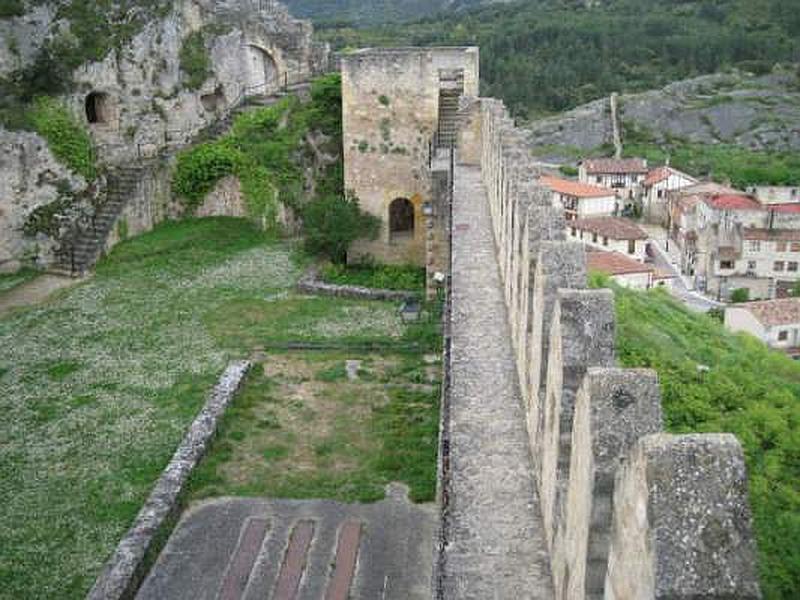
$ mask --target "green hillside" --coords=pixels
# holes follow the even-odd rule
[[[586,2],[574,0],[530,0],[508,4],[498,4],[470,11],[447,11],[418,22],[361,29],[340,24],[324,26],[319,35],[339,48],[380,45],[478,44],[481,48],[482,94],[503,98],[516,114],[530,117],[565,110],[616,91],[637,91],[659,87],[673,81],[734,66],[762,73],[778,62],[800,62],[800,15],[796,0],[666,0],[613,0],[587,9]]]
[[[729,432],[736,435],[744,447],[748,469],[750,493],[760,554],[760,570],[764,597],[768,599],[795,598],[800,584],[800,487],[800,364],[777,352],[771,351],[753,337],[730,334],[712,317],[690,313],[663,291],[641,293],[615,288],[618,327],[617,344],[620,362],[627,367],[650,367],[657,371],[660,379],[666,426],[671,432]],[[709,367],[709,371],[698,370],[699,364]]]

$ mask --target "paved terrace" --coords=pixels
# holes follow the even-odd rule
[[[525,423],[510,341],[510,333],[495,252],[487,198],[478,167],[456,166],[453,223],[453,264],[452,371],[450,441],[451,471],[451,512],[449,540],[442,572],[445,597],[449,599],[552,599],[553,593],[539,502],[535,486]]]

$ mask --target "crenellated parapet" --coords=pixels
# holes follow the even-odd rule
[[[500,100],[464,98],[461,103],[457,155],[460,165],[480,165],[492,223],[499,272],[509,320],[511,342],[524,411],[555,595],[559,599],[606,598],[621,599],[760,598],[743,454],[740,444],[732,435],[673,435],[664,433],[658,375],[650,370],[617,368],[615,352],[615,316],[611,291],[589,289],[584,246],[566,241],[563,214],[541,186],[526,141]]]

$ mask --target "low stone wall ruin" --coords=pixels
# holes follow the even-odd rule
[[[747,497],[746,473],[741,446],[731,434],[671,435],[664,433],[657,373],[644,369],[623,369],[616,367],[614,299],[610,290],[588,290],[585,250],[580,244],[565,241],[563,213],[536,182],[537,168],[533,163],[524,134],[516,128],[502,102],[491,99],[462,101],[462,130],[457,143],[460,164],[480,164],[489,199],[501,278],[504,284],[520,387],[523,399],[555,590],[557,599],[760,598],[751,515]]]
[[[87,596],[87,600],[125,600],[135,597],[138,588],[146,574],[148,555],[153,551],[169,520],[177,515],[181,495],[192,472],[206,453],[215,434],[220,419],[232,401],[251,365],[250,361],[239,361],[229,364],[209,396],[204,407],[190,427],[183,440],[159,479],[130,529],[120,542]]]
[[[311,267],[297,283],[296,288],[299,292],[308,294],[358,299],[363,300],[400,301],[414,298],[420,294],[410,291],[368,288],[361,286],[333,284],[321,281],[317,267]]]

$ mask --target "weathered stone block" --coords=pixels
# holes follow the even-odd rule
[[[609,367],[614,364],[615,318],[612,292],[608,290],[558,290],[550,332],[545,399],[541,407],[532,437],[533,448],[540,470],[537,474],[542,502],[542,511],[547,538],[552,549],[556,534],[563,524],[563,504],[568,477],[571,447],[572,421],[576,394],[588,367]]]
[[[602,597],[605,577],[613,508],[614,479],[618,468],[632,446],[644,435],[660,432],[662,427],[660,395],[656,373],[650,370],[603,368],[589,368],[576,395],[574,415],[570,435],[571,444],[568,483],[562,518],[552,553],[553,571],[559,598]]]
[[[734,436],[727,434],[668,435],[660,434],[642,438],[628,456],[616,479],[613,529],[604,596],[610,600],[644,599],[756,599],[761,597],[756,570],[756,557],[750,510],[748,505],[745,465],[741,446]]]
[[[540,407],[540,394],[543,390],[547,374],[547,358],[549,354],[549,336],[558,288],[580,289],[586,286],[586,256],[582,244],[569,242],[547,242],[540,243],[533,284],[532,313],[532,326],[529,338],[529,356],[528,373],[529,387],[527,395],[528,401],[528,425],[534,452],[534,462],[537,462],[536,445],[538,441],[536,436],[539,429]]]

